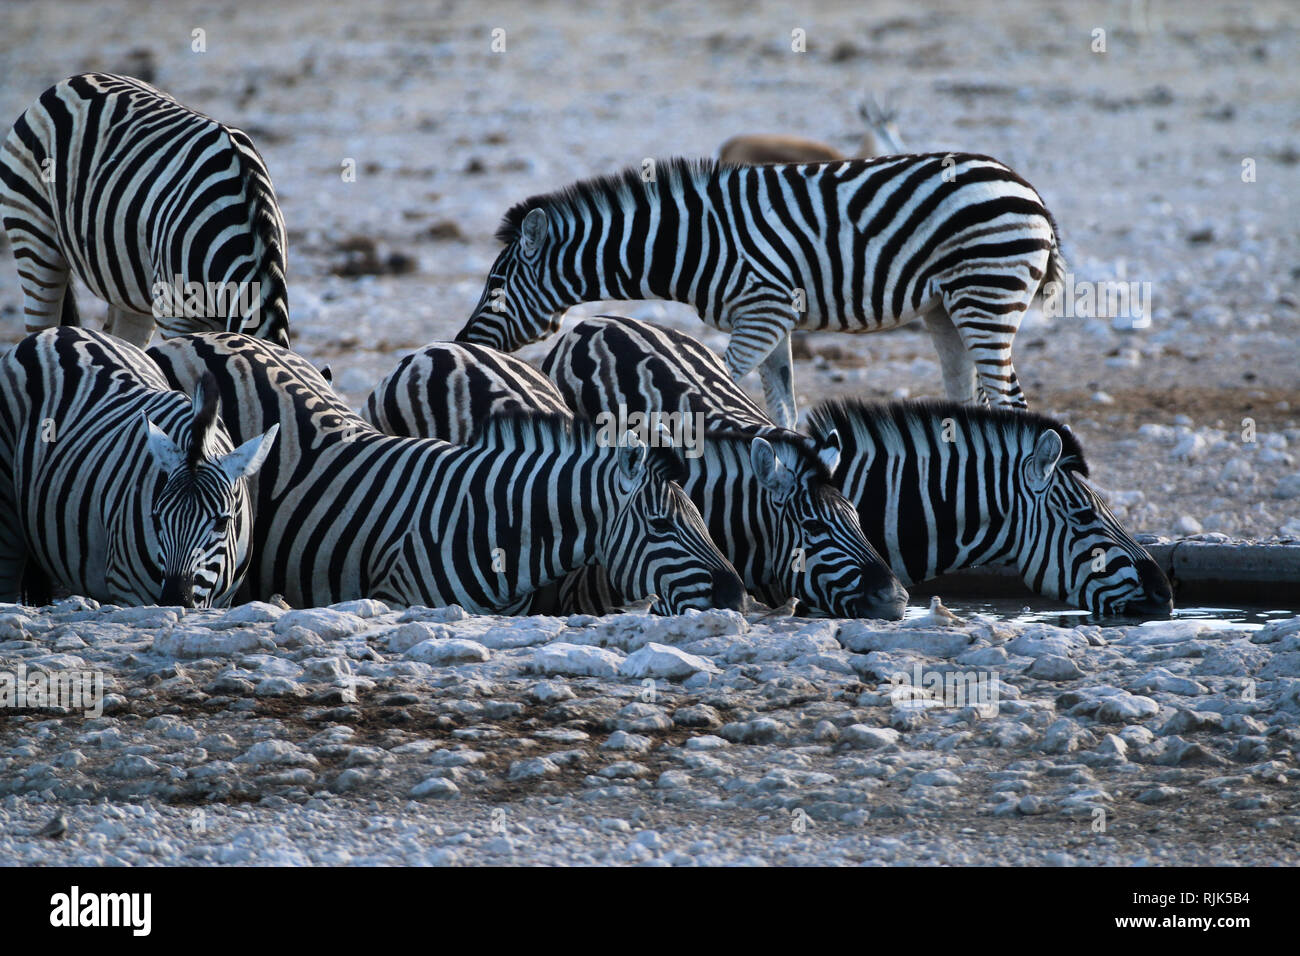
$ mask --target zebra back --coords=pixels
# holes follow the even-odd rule
[[[362,410],[362,417],[378,430],[391,435],[440,439],[457,443],[465,442],[490,415],[526,409],[569,415],[568,406],[549,379],[524,361],[483,346],[435,343],[403,358],[392,372],[372,391]]]
[[[29,331],[59,322],[78,324],[68,284],[73,273],[123,316],[144,317],[170,335],[209,329],[242,330],[288,346],[285,227],[264,162],[246,134],[180,104],[172,97],[135,78],[94,72],[68,78],[45,91],[16,121],[0,154],[0,213],[19,262]]]

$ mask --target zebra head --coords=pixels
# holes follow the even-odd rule
[[[1022,544],[1017,562],[1025,582],[1034,590],[1101,614],[1168,614],[1172,607],[1172,589],[1166,576],[1149,554],[1129,534],[1086,481],[1086,465],[1072,435],[1067,453],[1061,435],[1053,428],[1043,428],[1018,462]]]
[[[776,584],[786,593],[771,595],[777,602],[795,595],[809,611],[836,617],[902,618],[909,596],[906,590],[864,536],[856,510],[829,481],[840,459],[840,442],[836,432],[819,441],[808,439],[797,445],[780,442],[781,452],[764,438],[754,438],[750,447],[751,464],[759,485],[768,500],[764,505],[777,517],[776,564],[781,580]]]
[[[544,254],[549,228],[548,214],[544,208],[536,207],[525,213],[517,207],[507,214],[506,221],[497,235],[506,244],[491,269],[481,298],[472,316],[455,338],[455,342],[484,345],[502,351],[510,352],[558,330],[563,312],[573,302],[562,302],[548,283]]]
[[[155,562],[149,576],[161,582],[158,604],[188,607],[206,607],[223,603],[236,589],[247,566],[252,528],[252,510],[245,480],[257,472],[267,457],[279,428],[278,424],[230,452],[222,453],[230,444],[224,428],[218,421],[218,389],[214,376],[206,371],[195,392],[186,449],[179,446],[142,411],[148,453],[159,470],[151,514],[136,517],[152,532],[153,548],[145,560]]]
[[[683,464],[669,448],[648,448],[633,431],[627,431],[614,453],[615,464],[609,470],[608,485],[614,504],[613,514],[602,523],[597,535],[597,559],[606,569],[611,585],[627,599],[639,599],[655,593],[661,597],[652,609],[665,613],[678,614],[689,608],[707,609],[712,607],[743,610],[746,596],[743,581],[713,542],[699,511],[681,488]]]

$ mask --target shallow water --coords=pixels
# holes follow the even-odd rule
[[[1046,602],[1049,606],[1031,607],[1016,599],[945,602],[945,606],[958,616],[967,617],[977,614],[1012,623],[1043,623],[1061,627],[1071,627],[1085,624],[1101,626],[1145,626],[1169,620],[1198,620],[1211,621],[1225,629],[1255,630],[1272,621],[1288,619],[1300,613],[1300,609],[1277,609],[1257,607],[1238,608],[1226,607],[1192,607],[1175,609],[1171,618],[1101,617],[1055,602]],[[928,606],[918,604],[907,609],[906,619],[919,618],[928,613]]]

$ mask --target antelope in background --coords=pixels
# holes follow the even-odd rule
[[[870,95],[859,105],[859,114],[866,127],[856,156],[848,157],[830,145],[800,137],[777,134],[750,134],[733,137],[723,144],[719,153],[719,160],[724,163],[742,165],[759,165],[785,163],[833,162],[850,158],[870,159],[877,156],[901,153],[905,150],[896,122],[897,109],[883,107]]]

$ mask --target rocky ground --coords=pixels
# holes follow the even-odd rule
[[[390,610],[373,603],[289,613],[267,604],[207,612],[99,608],[77,600],[41,612],[0,606],[0,669],[102,670],[110,691],[102,716],[0,707],[0,863],[1297,863],[1295,779],[1300,713],[1300,618],[1248,632],[1201,620],[1101,629],[982,619],[957,629],[804,620],[752,625],[726,612],[666,620],[460,619],[454,611]],[[1014,356],[1032,406],[1062,416],[1083,438],[1096,480],[1134,530],[1164,537],[1210,534],[1255,540],[1300,540],[1300,388],[1297,384],[1300,146],[1293,65],[1300,56],[1300,13],[1284,0],[1203,4],[1109,2],[820,4],[794,13],[786,4],[409,3],[297,0],[260,7],[222,1],[11,4],[0,32],[0,117],[6,123],[53,81],[90,68],[135,73],[252,135],[267,160],[288,222],[294,347],[334,370],[339,391],[357,405],[404,352],[455,333],[478,300],[500,214],[517,199],[659,155],[707,155],[737,132],[796,132],[852,151],[861,133],[856,106],[866,90],[891,99],[910,147],[993,153],[1034,182],[1057,218],[1076,280],[1150,282],[1150,326],[1112,315],[1026,318]],[[938,363],[924,332],[912,328],[872,337],[806,336],[797,343],[796,380],[804,406],[823,397],[939,395]],[[1001,680],[997,714],[893,699],[888,679],[919,664],[926,675],[979,669]],[[673,303],[617,305],[617,309],[689,331],[720,351],[726,340]],[[13,265],[0,264],[0,347],[21,337],[21,298]]]
[[[640,616],[515,619],[467,616],[457,608],[392,610],[372,600],[299,612],[257,603],[222,612],[112,608],[75,598],[43,611],[0,606],[0,658],[6,671],[101,671],[106,685],[102,716],[31,709],[0,711],[0,861],[24,864],[644,863],[999,864],[1297,864],[1300,860],[1297,748],[1300,743],[1300,617],[1252,631],[1217,629],[1213,622],[1172,621],[1141,626],[1061,628],[978,617],[956,627],[794,619],[754,625],[735,612],[714,611],[664,619]]]

